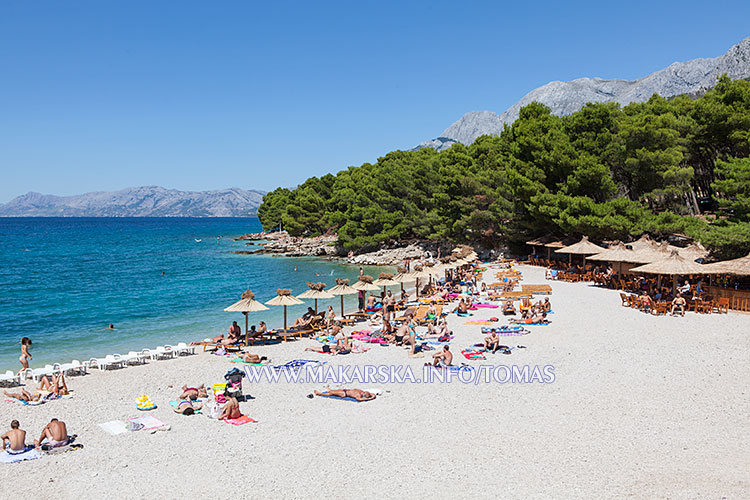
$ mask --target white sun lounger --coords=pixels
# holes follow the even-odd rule
[[[122,359],[113,355],[108,355],[103,358],[91,358],[87,363],[87,368],[98,367],[102,372],[108,368],[117,367],[122,367],[127,363]]]
[[[42,368],[38,368],[34,369],[30,368],[24,371],[24,379],[32,378],[34,382],[39,382],[40,379],[45,376],[50,376],[61,371],[60,369],[48,364]]]
[[[165,359],[173,358],[176,353],[170,346],[159,346],[151,350],[145,348],[142,352],[147,352],[152,360]]]
[[[178,356],[183,354],[187,354],[191,355],[195,353],[196,346],[189,346],[184,342],[180,342],[175,346],[171,347],[174,349]],[[168,345],[164,347],[169,347]]]
[[[0,383],[9,382],[14,384],[19,385],[21,380],[20,375],[15,374],[13,371],[9,370],[4,374],[0,374]]]
[[[114,354],[115,358],[118,358],[124,361],[127,366],[132,362],[136,364],[145,364],[147,356],[142,353],[138,353],[134,351],[130,351],[128,354],[124,355]]]
[[[78,372],[80,374],[86,373],[86,366],[78,360],[72,360],[72,363],[64,363],[60,365],[60,371],[67,373],[74,371]]]

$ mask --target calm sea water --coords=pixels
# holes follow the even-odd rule
[[[358,267],[312,258],[287,258],[264,255],[236,255],[233,251],[259,248],[231,239],[243,233],[261,231],[257,218],[182,219],[174,218],[0,218],[0,370],[19,370],[20,338],[27,335],[33,342],[31,367],[79,359],[185,341],[196,340],[226,332],[231,321],[236,320],[244,327],[244,316],[239,313],[227,313],[222,310],[238,300],[242,291],[250,287],[262,303],[274,297],[276,288],[291,288],[295,295],[307,290],[305,281],[323,281],[332,287],[336,277],[357,278]],[[251,325],[263,319],[272,327],[282,326],[283,308],[269,306],[270,310],[250,314]],[[313,302],[305,305],[288,308],[290,323]],[[345,308],[354,308],[357,299],[355,295],[345,297]],[[319,301],[319,308],[340,304],[338,297],[330,301]],[[372,268],[365,271],[374,275],[383,269]],[[111,322],[116,330],[106,329]]]

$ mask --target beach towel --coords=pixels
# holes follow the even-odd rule
[[[74,443],[69,443],[63,446],[53,447],[47,447],[47,445],[42,445],[42,450],[45,455],[54,455],[82,449],[84,447],[82,444]]]
[[[141,430],[146,430],[159,428],[167,425],[162,421],[155,417],[151,415],[145,415],[143,416],[135,417],[128,420],[129,422],[138,426],[142,426]]]
[[[15,403],[19,403],[23,405],[37,406],[38,405],[44,404],[46,401],[43,399],[36,401],[29,402],[12,398],[6,398],[5,401],[8,402]]]
[[[342,398],[337,396],[325,396],[321,395],[320,397],[337,400],[354,402],[357,403],[367,402],[373,400],[361,401],[356,399],[352,397],[346,397]]]
[[[492,321],[484,320],[471,320],[473,321],[468,321],[463,324],[468,325],[490,325],[494,323]]]
[[[14,463],[29,460],[37,459],[42,457],[41,451],[31,446],[27,446],[25,451],[18,453],[10,453],[7,451],[3,451],[0,455],[0,463]]]
[[[315,360],[307,360],[298,359],[287,362],[285,364],[273,366],[275,370],[296,369],[304,366],[308,364],[315,364],[319,365],[325,363]]]
[[[461,351],[464,357],[469,360],[482,360],[486,359],[485,355],[482,352],[471,349],[467,349]]]
[[[177,408],[178,404],[179,406],[179,401],[169,401],[169,405],[174,408]],[[194,414],[199,414],[201,413],[201,409],[196,409],[198,410],[194,410]],[[198,402],[197,400],[196,402]]]
[[[240,358],[235,358],[231,360],[230,361],[230,362],[235,363],[247,365],[257,366],[261,366],[265,364],[263,362],[259,363],[255,363],[247,362],[243,360]]]
[[[111,435],[116,435],[126,433],[128,432],[128,426],[126,422],[117,420],[107,422],[98,424],[101,429]]]
[[[495,304],[478,303],[473,305],[476,308],[498,308],[499,306]]]
[[[444,366],[446,365],[431,366],[432,368],[437,369],[446,369],[452,371],[472,371],[475,369],[474,368],[464,363],[461,363],[461,365],[456,365]]]
[[[226,418],[223,420],[227,423],[234,425],[242,425],[248,423],[257,423],[257,421],[253,419],[246,415],[243,415],[235,419],[232,419]]]

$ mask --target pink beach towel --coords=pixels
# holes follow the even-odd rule
[[[225,418],[224,421],[227,423],[234,425],[242,425],[248,423],[257,423],[257,421],[253,419],[246,415],[243,415],[238,418],[234,419]]]

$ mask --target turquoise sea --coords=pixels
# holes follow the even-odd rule
[[[305,281],[323,281],[332,287],[336,277],[357,278],[358,267],[316,258],[290,258],[265,255],[236,255],[233,251],[258,249],[232,238],[244,233],[261,231],[258,218],[0,218],[0,371],[19,369],[20,337],[27,336],[33,340],[31,367],[37,367],[49,363],[77,360],[185,341],[196,340],[226,332],[233,319],[244,327],[244,316],[239,313],[227,313],[222,310],[238,300],[245,289],[251,288],[262,303],[274,297],[276,288],[290,288],[295,295],[307,290]],[[250,324],[265,320],[271,328],[282,326],[283,308],[268,306],[270,310],[250,314]],[[288,314],[291,322],[313,303],[307,300],[304,306],[289,307]],[[345,307],[350,310],[356,306],[356,295],[345,296]],[[319,302],[319,308],[341,304],[338,298]],[[364,271],[376,276],[383,268],[371,268]],[[111,322],[116,330],[106,329]]]

